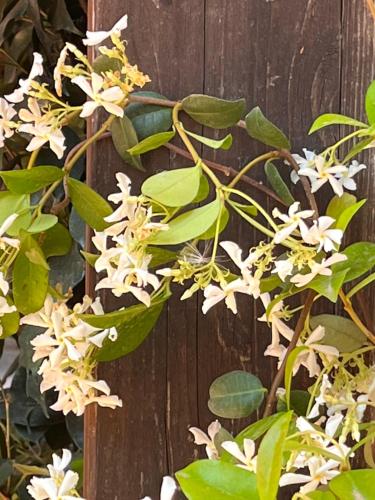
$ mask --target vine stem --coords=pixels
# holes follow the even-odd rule
[[[345,311],[348,313],[352,320],[357,326],[372,343],[375,344],[375,335],[366,327],[357,314],[353,308],[350,300],[341,289],[339,295],[343,303]]]
[[[276,398],[276,393],[283,379],[288,358],[290,354],[297,345],[299,339],[304,329],[305,323],[311,309],[316,293],[310,289],[306,298],[303,309],[302,309],[296,325],[295,331],[286,351],[285,356],[279,369],[274,379],[267,398],[263,418],[271,415]]]
[[[38,148],[31,153],[26,169],[29,170],[33,167],[37,158],[41,148]]]
[[[251,161],[240,170],[233,180],[229,183],[228,187],[231,188],[235,187],[236,184],[241,180],[242,176],[246,174],[252,167],[263,161],[278,157],[280,155],[279,151],[272,151],[270,152],[269,152],[259,156]]]

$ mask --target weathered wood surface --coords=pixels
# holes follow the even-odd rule
[[[89,0],[91,29],[109,28],[123,13],[129,13],[129,27],[126,33],[131,59],[152,76],[151,88],[175,99],[196,91],[227,98],[246,97],[249,109],[258,103],[268,116],[291,135],[295,152],[302,147],[319,147],[321,140],[330,141],[339,134],[338,129],[310,137],[306,133],[314,117],[324,111],[341,112],[363,117],[363,92],[374,76],[374,24],[362,0],[144,0]],[[205,317],[200,313],[201,297],[180,304],[177,296],[170,301],[156,329],[138,350],[122,360],[100,366],[99,374],[124,401],[124,408],[113,412],[96,408],[88,410],[85,432],[85,494],[88,500],[136,500],[147,494],[157,499],[162,476],[183,466],[197,455],[187,429],[191,424],[206,428],[213,417],[207,409],[208,389],[213,379],[230,369],[245,369],[257,374],[268,387],[276,370],[274,360],[262,357],[269,339],[267,329],[257,321],[261,308],[245,301],[241,306],[238,316],[234,316],[223,307],[217,307]],[[114,172],[126,169],[108,141],[100,143],[90,154],[88,163],[89,181],[105,195],[114,190]],[[360,182],[360,192],[369,200],[363,216],[356,220],[351,236],[372,239],[375,227],[374,212],[375,199],[373,166],[370,161],[370,167]],[[263,148],[247,138],[245,131],[235,131],[239,142],[226,154],[205,151],[205,155],[237,168]],[[164,151],[148,155],[148,169],[163,169],[186,163]],[[236,220],[228,237],[248,246],[256,241],[257,235]],[[109,293],[103,298],[107,311],[116,306]],[[94,276],[89,275],[88,288],[92,292]],[[141,180],[138,174],[129,171],[136,183]],[[256,177],[262,178],[260,168]]]

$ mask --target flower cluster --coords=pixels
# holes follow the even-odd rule
[[[61,411],[65,414],[72,412],[78,415],[82,415],[87,405],[95,402],[104,407],[114,408],[123,405],[118,396],[110,395],[110,389],[105,381],[95,379],[93,373],[96,363],[93,356],[95,349],[102,347],[103,341],[108,337],[115,341],[117,333],[115,328],[108,330],[100,330],[89,325],[80,319],[79,315],[85,312],[90,308],[96,314],[103,314],[103,310],[98,300],[94,302],[88,297],[84,297],[82,304],[76,304],[71,311],[63,300],[55,302],[51,296],[47,296],[44,306],[40,311],[22,317],[21,323],[37,327],[44,328],[44,332],[34,338],[31,343],[34,349],[33,361],[43,360],[38,371],[42,377],[41,388],[42,393],[52,388],[58,392],[57,401],[50,407],[57,411]]]
[[[33,477],[26,489],[33,500],[84,500],[78,493],[76,489],[79,481],[79,475],[71,470],[66,470],[72,459],[72,455],[70,451],[64,448],[61,459],[57,454],[52,454],[53,463],[48,465],[49,477],[47,478]]]
[[[151,235],[167,229],[168,225],[153,221],[154,216],[152,208],[143,197],[132,196],[130,192],[131,186],[130,180],[124,173],[117,173],[116,176],[120,192],[112,194],[107,198],[118,206],[117,209],[104,219],[110,224],[103,232],[96,232],[93,238],[93,242],[100,254],[95,263],[95,268],[98,273],[104,272],[105,276],[96,284],[96,289],[110,289],[115,296],[119,297],[125,294],[130,293],[148,307],[151,301],[150,294],[146,289],[149,285],[154,290],[159,289],[160,283],[156,275],[149,271],[149,265],[152,259],[152,255],[147,253],[147,240]]]
[[[102,107],[111,115],[122,117],[124,113],[123,108],[129,94],[136,87],[143,87],[149,80],[148,76],[139,71],[137,67],[129,64],[125,51],[125,45],[120,39],[121,31],[127,27],[127,16],[123,16],[116,24],[113,29],[107,32],[100,32],[100,36],[96,33],[89,32],[85,41],[87,45],[96,45],[110,37],[114,46],[110,49],[101,46],[98,51],[116,60],[119,69],[96,73],[86,56],[71,43],[67,43],[60,53],[54,72],[55,91],[58,97],[51,92],[46,84],[38,82],[38,78],[43,75],[43,57],[38,53],[34,53],[34,61],[28,77],[19,81],[19,86],[10,94],[0,99],[0,146],[4,147],[4,141],[17,132],[31,138],[26,148],[30,152],[38,150],[47,143],[59,159],[63,157],[66,148],[65,139],[62,128],[77,111],[77,107],[73,107],[60,100],[63,93],[63,78],[69,79],[71,83],[78,86],[89,98],[82,107],[78,107],[80,116],[85,118],[89,116],[97,109]],[[20,105],[27,97],[27,108],[22,107],[16,111],[15,104]],[[73,55],[76,61],[73,65],[68,64],[69,57]]]

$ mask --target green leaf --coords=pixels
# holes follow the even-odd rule
[[[0,461],[0,486],[2,486],[6,481],[13,473],[13,468],[12,461],[10,460],[1,458]]]
[[[208,196],[210,191],[210,186],[206,176],[203,172],[201,174],[199,187],[198,192],[196,196],[193,201],[193,203],[200,203],[200,202],[205,200]]]
[[[185,129],[186,134],[192,137],[203,144],[213,149],[219,149],[228,150],[232,146],[233,138],[231,134],[229,134],[222,139],[220,140],[216,140],[205,137],[202,136],[191,132]]]
[[[125,114],[122,118],[116,117],[112,123],[111,128],[112,138],[114,146],[121,158],[130,165],[140,170],[144,170],[139,156],[132,155],[127,151],[139,143],[136,132],[130,119]]]
[[[18,236],[21,229],[27,229],[31,223],[30,204],[30,195],[25,195],[15,194],[8,191],[2,191],[0,194],[0,225],[4,222],[6,218],[15,213],[21,214],[7,231],[10,236]]]
[[[224,129],[235,125],[242,117],[245,111],[246,103],[244,99],[240,99],[232,101],[220,99],[215,97],[198,94],[192,94],[182,100],[182,108],[189,116],[202,125],[218,129]]]
[[[354,195],[344,192],[342,196],[340,197],[336,195],[332,197],[327,207],[326,211],[326,215],[331,217],[337,220],[340,216],[343,211],[352,206],[356,204],[357,199]]]
[[[185,468],[176,473],[176,477],[183,492],[189,500],[259,500],[256,488],[256,483],[255,474],[235,466],[229,463],[213,460],[200,460],[192,463]]]
[[[34,233],[38,233],[46,231],[51,228],[57,224],[58,220],[57,216],[50,214],[41,214],[36,218],[28,228],[28,232]]]
[[[128,153],[132,155],[132,156],[137,155],[143,154],[152,150],[157,149],[170,141],[175,135],[175,131],[171,131],[169,132],[161,132],[151,136],[147,137],[137,144],[129,149],[128,148]]]
[[[275,414],[274,414],[261,419],[255,422],[244,429],[236,436],[235,441],[239,444],[241,444],[245,438],[249,439],[256,440],[267,432],[274,423],[285,413],[280,412]]]
[[[365,100],[365,107],[368,120],[370,124],[370,125],[375,124],[375,81],[372,81],[367,90]]]
[[[225,229],[229,221],[229,212],[225,206],[224,206],[221,211],[220,217],[219,230],[219,234]],[[217,221],[215,221],[210,228],[197,238],[200,240],[209,240],[215,237],[217,225]]]
[[[1,324],[2,328],[2,333],[0,337],[2,339],[6,338],[18,332],[19,327],[20,315],[18,311],[15,311],[10,313],[4,314],[0,319]],[[9,305],[13,305],[13,303],[8,296],[6,299]]]
[[[265,278],[262,278],[260,282],[260,289],[261,293],[271,292],[272,291],[276,288],[281,286],[284,283],[276,273]]]
[[[332,268],[335,274],[345,269],[347,272],[345,278],[345,282],[348,282],[357,278],[367,272],[375,266],[375,243],[367,242],[358,242],[346,247],[341,253],[347,256],[347,260],[336,264]]]
[[[290,353],[287,358],[287,362],[286,363],[284,376],[286,396],[286,404],[288,411],[290,408],[290,401],[291,389],[293,373],[293,369],[296,361],[299,356],[303,351],[308,350],[308,346],[300,346],[294,348]]]
[[[142,312],[128,319],[117,326],[118,338],[114,342],[108,339],[105,340],[103,346],[98,352],[97,357],[98,361],[111,361],[119,358],[135,350],[145,339],[153,329],[164,307],[165,299],[152,304],[149,308],[144,307]]]
[[[142,193],[152,199],[157,201],[162,204],[171,207],[178,207],[186,205],[193,201],[197,195],[200,183],[201,171],[200,167],[197,166],[166,171],[161,172],[146,179],[142,186]]]
[[[257,377],[249,373],[242,371],[232,371],[217,378],[211,385],[209,390],[210,398],[208,402],[208,406],[211,412],[218,416],[225,418],[238,418],[247,417],[261,405],[266,391]]]
[[[94,267],[96,262],[99,257],[99,255],[83,251],[84,250],[80,250],[80,253],[88,264],[92,267]]]
[[[306,416],[308,407],[310,400],[310,394],[306,391],[296,389],[298,390],[290,390],[290,399],[289,403],[290,405],[290,409],[294,411],[298,416]],[[279,397],[277,404],[277,411],[286,411],[287,409],[286,401]]]
[[[106,55],[102,54],[100,54],[100,55],[96,57],[92,64],[93,68],[96,73],[100,74],[104,73],[108,71],[112,71],[114,72],[118,71],[120,72],[122,68],[122,64],[121,63],[118,59],[112,58]]]
[[[336,125],[347,125],[357,127],[367,127],[368,125],[364,123],[349,117],[339,114],[326,113],[320,116],[316,119],[309,130],[309,135],[327,126]]]
[[[337,269],[333,270],[334,266],[333,265],[332,271],[333,271],[331,276],[326,276],[320,275],[316,276],[313,280],[304,287],[300,288],[299,291],[301,291],[307,288],[312,289],[319,293],[321,295],[327,298],[332,302],[337,302],[338,294],[343,284],[346,280],[346,277],[348,273],[348,269],[338,270]]]
[[[39,166],[29,170],[13,170],[0,172],[0,176],[9,190],[18,194],[26,194],[38,191],[44,187],[48,186],[55,182],[55,181],[62,180],[64,176],[64,172],[59,168],[55,166]]]
[[[339,499],[352,500],[373,500],[375,497],[375,470],[365,469],[358,469],[344,472],[332,479],[329,483],[329,488]]]
[[[364,199],[363,199],[351,206],[342,211],[336,222],[335,227],[342,230],[343,231],[345,231],[348,225],[351,221],[354,216],[366,202],[368,200]]]
[[[349,160],[356,156],[372,143],[374,139],[373,137],[369,137],[371,138],[364,139],[360,141],[355,144],[352,149],[350,149],[348,153],[345,157],[343,161],[344,164],[348,162],[349,162]]]
[[[150,246],[147,250],[147,254],[152,255],[152,259],[150,263],[150,268],[154,268],[173,262],[177,259],[177,253],[163,248],[154,247]]]
[[[260,444],[257,458],[256,477],[257,487],[260,500],[275,500],[277,496],[279,480],[281,473],[284,440],[287,436],[292,414],[292,412],[288,412],[279,418],[266,433]]]
[[[60,223],[58,223],[52,227],[45,232],[42,238],[41,245],[44,254],[46,258],[53,256],[61,256],[67,254],[71,250],[72,244],[72,239],[68,230]]]
[[[252,205],[239,203],[237,202],[231,201],[231,204],[238,208],[243,212],[250,215],[255,216],[259,213],[258,212],[257,208]]]
[[[290,142],[283,132],[265,117],[259,107],[254,107],[247,115],[245,119],[247,132],[253,138],[269,146],[279,149],[286,149],[290,150],[291,146]]]
[[[321,342],[323,344],[334,346],[341,352],[347,353],[352,352],[360,348],[367,343],[367,338],[351,319],[329,314],[323,314],[315,316],[311,316],[310,323],[313,330],[320,325],[325,328],[325,334]]]
[[[80,217],[91,227],[96,230],[101,231],[105,229],[108,225],[104,220],[104,218],[112,213],[112,209],[106,200],[84,183],[70,177],[68,180],[68,184],[69,194],[73,205]]]
[[[337,500],[337,497],[334,495],[329,491],[324,491],[316,490],[316,491],[308,493],[307,498],[313,500]]]
[[[160,232],[148,240],[151,245],[170,245],[182,243],[193,239],[204,233],[216,220],[220,212],[221,201],[217,198],[213,202],[187,212],[173,219],[168,225],[169,226],[168,230]]]
[[[30,234],[25,234],[22,239],[19,253],[15,261],[13,271],[13,297],[18,311],[25,315],[39,310],[43,305],[47,294],[48,284],[48,266],[46,262],[42,251],[38,244]]]
[[[289,189],[282,178],[276,166],[272,162],[268,161],[265,166],[265,171],[267,178],[275,193],[279,196],[281,200],[285,202],[288,206],[295,202],[295,200],[292,195]]]
[[[162,132],[168,131],[172,125],[172,109],[167,107],[158,105],[145,104],[135,102],[129,104],[125,109],[125,113],[131,120],[139,140],[143,140],[145,138],[156,134]],[[133,92],[132,96],[137,97],[156,98],[166,100],[166,97],[154,92],[147,91]]]

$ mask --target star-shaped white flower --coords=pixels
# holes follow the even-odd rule
[[[63,49],[61,51],[55,67],[54,70],[53,77],[54,75],[54,83],[56,92],[59,97],[63,96],[62,95],[62,70],[64,69],[66,60],[69,52],[69,45],[65,45]]]
[[[343,231],[339,229],[328,229],[336,222],[334,218],[327,216],[320,216],[317,221],[315,221],[311,228],[307,229],[306,227],[301,231],[302,237],[305,242],[312,245],[318,244],[318,251],[324,249],[325,252],[330,252],[336,249],[339,244],[340,246],[343,235]]]
[[[0,248],[1,250],[5,250],[8,246],[10,246],[14,248],[19,248],[21,242],[17,239],[4,236],[8,230],[12,225],[17,218],[19,214],[12,214],[8,217],[7,217],[0,227]]]
[[[209,459],[219,459],[219,453],[216,447],[215,442],[215,438],[221,428],[221,425],[218,420],[214,420],[208,427],[207,434],[199,428],[195,427],[190,427],[189,430],[194,436],[194,443],[198,445],[206,445],[206,453]]]
[[[80,115],[82,117],[89,117],[97,108],[102,107],[109,113],[122,118],[124,114],[123,108],[118,104],[124,99],[124,94],[120,87],[115,86],[104,89],[103,88],[105,82],[104,78],[96,73],[91,73],[91,81],[82,76],[78,76],[72,79],[71,81],[82,89],[87,94],[90,99],[84,103],[82,111]]]
[[[16,129],[17,124],[12,120],[17,113],[13,106],[14,105],[9,104],[5,99],[1,97],[0,100],[0,148],[4,147],[4,140],[11,137],[14,133],[15,127]]]
[[[301,230],[306,229],[306,225],[303,220],[309,218],[314,215],[314,210],[299,210],[300,206],[300,202],[295,202],[289,207],[288,214],[282,214],[276,207],[272,213],[273,217],[281,219],[283,222],[282,229],[276,232],[274,239],[275,243],[280,243],[286,239],[289,236],[298,228]]]
[[[289,280],[297,286],[295,287],[301,287],[305,286],[314,279],[317,275],[332,276],[332,271],[330,268],[333,264],[347,260],[347,257],[344,255],[339,253],[335,253],[327,259],[323,259],[320,263],[314,261],[310,266],[311,272],[304,274],[296,274]]]
[[[163,479],[161,487],[160,496],[160,500],[172,500],[177,489],[177,487],[176,483],[173,478],[169,476],[165,476]],[[147,496],[140,500],[152,500],[151,497]]]
[[[357,188],[356,182],[354,181],[353,177],[362,170],[366,169],[368,167],[364,164],[359,164],[358,160],[353,160],[346,171],[341,173],[337,175],[339,183],[347,190],[355,191]]]
[[[243,452],[237,443],[233,441],[224,441],[221,445],[223,449],[224,449],[233,456],[240,462],[237,466],[252,472],[256,472],[256,467],[257,457],[253,455],[255,455],[255,444],[253,440],[245,438],[243,442]]]
[[[282,281],[285,281],[287,276],[293,275],[292,274],[292,273],[294,266],[292,262],[290,260],[286,259],[279,259],[274,262],[274,268],[271,272],[271,274],[278,274],[278,275]]]
[[[42,123],[33,124],[29,123],[19,126],[19,131],[27,133],[34,136],[28,145],[26,149],[31,152],[41,148],[44,144],[48,143],[52,151],[56,154],[57,158],[61,159],[63,156],[66,148],[65,143],[65,137],[61,129],[61,128],[56,127]]]
[[[267,317],[266,312],[257,320],[271,324],[272,334],[272,339],[271,343],[267,348],[264,354],[279,357],[285,349],[284,346],[280,345],[280,335],[290,341],[293,335],[293,330],[286,325],[281,319],[284,315],[283,310],[283,301],[278,301],[272,308]],[[263,293],[260,297],[266,311],[271,301],[271,298],[269,293]]]
[[[248,285],[243,279],[237,279],[227,284],[222,284],[220,287],[212,284],[208,285],[204,290],[204,295],[205,299],[202,306],[202,310],[203,314],[206,314],[210,308],[217,304],[224,299],[227,307],[235,314],[237,314],[237,306],[236,302],[235,293],[250,294]]]
[[[32,67],[28,76],[26,79],[20,79],[18,88],[17,88],[10,94],[4,96],[8,101],[14,103],[19,103],[23,101],[25,95],[29,93],[31,86],[32,82],[37,76],[41,76],[43,73],[43,58],[41,54],[34,52],[32,57],[34,57]]]
[[[108,38],[115,34],[120,35],[122,31],[126,29],[127,27],[128,15],[123,15],[125,16],[121,17],[109,31],[95,31],[97,32],[89,31],[86,32],[86,38],[82,40],[84,45],[89,46],[93,46],[97,45],[101,43]]]
[[[315,192],[327,182],[329,182],[334,192],[340,197],[343,195],[343,186],[338,180],[336,176],[342,174],[347,171],[347,167],[344,165],[336,165],[330,166],[322,156],[316,156],[314,160],[314,165],[312,166],[302,167],[298,172],[299,175],[307,176],[311,183],[311,190],[313,194]]]
[[[310,378],[319,375],[321,369],[317,361],[317,354],[326,357],[330,361],[339,356],[339,352],[336,347],[320,343],[323,339],[325,334],[325,330],[323,326],[319,326],[313,330],[305,342],[299,341],[296,346],[305,346],[307,349],[303,351],[298,355],[293,367],[293,372],[296,373],[301,365],[307,368]]]

